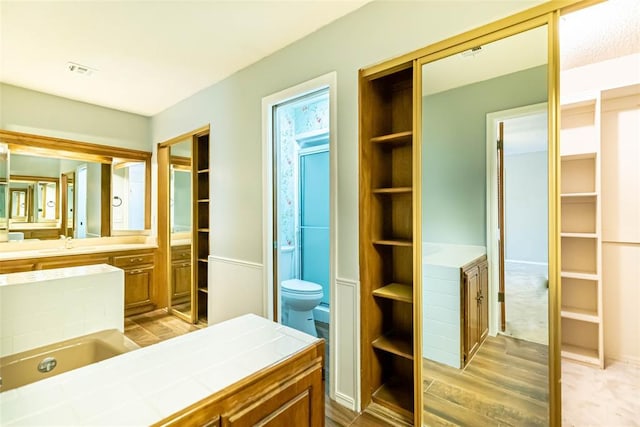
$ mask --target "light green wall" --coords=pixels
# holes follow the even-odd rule
[[[174,219],[174,223],[176,227],[180,227],[179,231],[183,231],[191,226],[191,172],[176,170],[174,173],[174,197],[173,202],[175,218]]]
[[[546,66],[541,66],[423,97],[423,140],[422,161],[423,173],[422,190],[423,212],[423,241],[457,244],[486,246],[486,113],[544,102],[547,97]]]
[[[113,146],[148,151],[153,151],[150,136],[150,118],[139,115],[116,110],[0,83],[0,129],[56,137]]]
[[[505,256],[507,261],[520,261],[542,263],[547,263],[548,259],[548,184],[547,173],[548,155],[547,151],[539,151],[505,156],[504,166],[505,182]]]
[[[392,1],[377,1],[369,4],[220,82],[192,96],[152,118],[152,138],[156,144],[210,123],[212,128],[212,217],[214,255],[262,263],[262,124],[261,101],[263,97],[332,71],[337,72],[338,237],[337,277],[354,280],[358,278],[358,141],[357,89],[358,69],[419,48],[535,5],[541,1],[455,1]]]

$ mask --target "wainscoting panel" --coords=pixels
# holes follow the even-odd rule
[[[264,312],[264,303],[263,268],[262,264],[214,256],[209,256],[208,324],[210,325],[248,313],[252,313],[262,316],[267,316]]]
[[[336,278],[336,284],[335,288],[336,296],[335,300],[337,307],[335,315],[335,322],[331,326],[333,334],[332,339],[335,350],[336,361],[332,361],[336,367],[335,376],[335,398],[337,402],[353,410],[358,410],[357,392],[359,385],[360,336],[359,329],[359,282],[346,279]]]

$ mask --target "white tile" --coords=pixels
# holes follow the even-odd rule
[[[109,411],[83,421],[82,425],[87,426],[137,426],[150,425],[159,420],[160,416],[154,408],[146,402],[139,399],[129,401]]]
[[[32,414],[25,418],[20,419],[7,425],[11,426],[64,426],[79,425],[79,420],[75,415],[69,405],[62,404],[48,409],[44,411]]]
[[[174,384],[169,387],[159,391],[146,397],[147,402],[155,407],[157,412],[164,418],[209,396],[212,393],[206,388],[191,378]]]
[[[75,414],[82,420],[87,420],[109,411],[125,402],[137,400],[139,397],[138,393],[126,384],[122,383],[118,383],[103,387],[99,386],[93,390],[85,388],[86,392],[75,397],[75,398],[69,402]]]

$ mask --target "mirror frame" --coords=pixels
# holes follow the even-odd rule
[[[114,159],[123,159],[145,162],[145,211],[144,224],[145,230],[151,230],[151,161],[152,153],[150,152],[65,139],[4,130],[0,130],[0,142],[8,144],[9,153],[34,155],[51,156],[73,160],[82,160],[100,163],[102,167],[102,175],[108,177],[109,186],[102,186],[101,199],[101,236],[106,237],[112,236],[111,211],[111,169]],[[125,235],[127,232],[119,232],[119,235]],[[64,207],[60,203],[60,208]]]
[[[159,288],[159,305],[167,307],[169,313],[191,323],[196,323],[198,319],[196,298],[198,297],[197,292],[196,276],[197,256],[193,243],[191,248],[192,276],[191,308],[190,315],[171,309],[171,241],[170,218],[170,202],[169,198],[170,184],[170,169],[172,157],[184,166],[188,165],[185,160],[171,155],[171,146],[188,140],[192,141],[198,136],[210,133],[210,126],[207,125],[157,144],[158,162],[158,248],[159,252],[158,265],[160,276],[159,283],[165,283],[166,288]],[[193,226],[196,222],[192,221],[192,242],[196,242],[197,229]],[[192,158],[189,164],[190,169],[194,163]],[[195,209],[191,215],[195,215]],[[192,172],[192,181],[194,176]]]
[[[559,22],[560,16],[604,1],[600,0],[558,0],[546,2],[534,7],[386,61],[367,67],[364,76],[381,75],[413,66],[413,103],[413,141],[421,141],[421,129],[422,65],[449,56],[529,30],[547,25],[548,58],[547,62],[548,160],[548,231],[549,283],[549,358],[548,362],[549,382],[549,422],[551,426],[561,426],[561,351],[560,310],[561,306],[560,267],[560,173],[559,168],[560,98],[559,83],[560,73]],[[413,230],[414,248],[413,257],[414,306],[414,353],[421,355],[422,315],[422,250],[420,242],[422,235],[422,203],[421,196],[422,162],[421,145],[413,142]],[[414,384],[415,394],[414,408],[423,408],[422,383],[422,364],[417,361],[414,365]],[[422,409],[415,416],[422,426]]]

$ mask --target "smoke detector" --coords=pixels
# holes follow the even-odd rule
[[[72,62],[68,62],[67,64],[67,68],[70,72],[86,76],[91,76],[94,72],[98,71],[97,70],[87,66]]]

